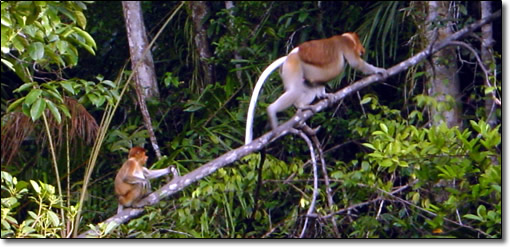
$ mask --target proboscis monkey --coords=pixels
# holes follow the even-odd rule
[[[170,173],[172,166],[162,169],[150,170],[143,166],[147,163],[146,149],[140,147],[132,147],[129,152],[128,159],[122,166],[118,172],[115,179],[115,192],[118,197],[118,208],[117,213],[120,213],[124,207],[133,207],[140,200],[147,194],[150,193],[151,187],[149,179],[156,178]]]
[[[309,108],[311,102],[317,97],[323,97],[328,96],[325,91],[324,83],[339,75],[343,72],[345,65],[345,59],[353,67],[366,74],[380,73],[385,74],[386,70],[367,63],[360,57],[365,51],[356,33],[350,32],[324,39],[310,41],[303,43],[293,50],[288,55],[278,59],[265,69],[257,82],[253,92],[248,111],[245,139],[245,144],[251,143],[253,135],[252,127],[256,103],[261,87],[269,75],[282,64],[281,75],[285,91],[278,99],[267,108],[269,120],[274,130],[278,125],[277,113],[282,111],[293,105],[299,109],[304,109]]]

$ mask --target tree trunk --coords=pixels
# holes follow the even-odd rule
[[[150,50],[146,52],[145,56],[142,55],[149,42],[147,37],[141,9],[140,2],[136,1],[123,1],[122,3],[126,26],[130,52],[131,56],[131,63],[133,72],[136,72],[135,78],[137,83],[141,86],[145,97],[159,97],[159,92],[157,84],[152,55]],[[134,67],[140,62],[137,68]]]
[[[236,75],[240,85],[242,85],[242,78],[241,65],[238,63],[235,64],[236,70]],[[227,10],[229,10],[230,13],[233,17],[233,9],[234,5],[233,1],[225,1],[225,6]],[[240,56],[238,51],[236,49],[233,54],[236,61],[242,60],[242,57]],[[229,28],[232,34],[235,34],[234,25],[234,24],[231,19],[229,22]]]
[[[214,67],[207,60],[212,57],[210,50],[209,43],[207,39],[207,30],[204,24],[206,16],[210,13],[209,7],[205,1],[190,1],[189,4],[191,11],[191,15],[194,26],[195,36],[194,40],[200,60],[200,74],[204,75],[203,79],[199,87],[201,90],[207,84],[214,83]]]
[[[448,47],[432,55],[432,67],[428,63],[427,70],[428,74],[432,77],[430,81],[428,91],[429,95],[435,97],[438,103],[439,108],[433,107],[431,111],[434,126],[446,122],[448,127],[461,126],[461,115],[460,92],[459,80],[457,72],[457,55],[455,47]],[[428,11],[426,19],[427,23],[427,27],[426,37],[429,44],[439,41],[453,34],[451,21],[447,21],[445,25],[441,25],[435,28],[431,27],[440,20],[444,20],[453,18],[449,11],[449,1],[432,1],[424,3]]]
[[[493,64],[493,60],[492,49],[494,43],[493,34],[492,23],[489,23],[481,27],[482,33],[482,37],[481,58],[490,75],[494,75],[492,72],[490,64]],[[487,97],[485,104],[486,115],[488,124],[493,127],[497,125],[498,123],[495,111],[496,109],[496,104],[492,97],[493,93],[489,95],[486,95]],[[481,1],[481,18],[485,18],[491,14],[492,10],[491,1]]]
[[[143,118],[145,126],[148,131],[153,149],[156,153],[158,159],[162,158],[153,129],[150,116],[146,104],[146,97],[159,97],[159,93],[156,81],[153,59],[150,50],[146,51],[144,56],[144,51],[148,46],[148,41],[145,29],[140,3],[139,1],[123,1],[122,4],[128,39],[131,59],[131,64],[134,76],[135,87],[138,101]]]

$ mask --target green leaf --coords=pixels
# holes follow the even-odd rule
[[[7,59],[1,58],[1,62],[9,68],[10,70],[15,71],[14,65]],[[4,40],[4,37],[2,37],[2,40]],[[3,45],[2,46],[3,48]]]
[[[478,123],[472,120],[470,120],[470,123],[473,128],[474,129],[479,133],[481,132],[481,128],[479,127]]]
[[[35,121],[40,118],[46,106],[46,103],[44,99],[43,98],[39,98],[32,106],[30,111],[30,115],[33,121]]]
[[[64,101],[60,93],[60,92],[55,89],[48,89],[50,90],[45,90],[44,92],[50,95],[55,99],[59,101],[61,103],[65,102]]]
[[[89,44],[93,47],[91,48],[96,48],[96,44],[94,40],[91,35],[81,29],[77,27],[73,27],[73,30],[86,40],[87,44]],[[90,53],[95,54],[93,51]]]
[[[66,117],[71,118],[70,112],[69,111],[65,105],[61,104],[59,104],[58,107],[63,112]]]
[[[365,99],[364,97],[360,103],[362,105],[370,102],[372,99],[371,97],[365,97]]]
[[[22,98],[18,99],[12,103],[11,103],[7,109],[7,112],[11,112],[16,108],[24,101],[25,97],[20,97]]]
[[[497,88],[495,87],[486,87],[484,90],[484,94],[487,95],[492,93],[492,92],[497,90]]]
[[[29,54],[32,59],[37,61],[38,60],[42,59],[44,56],[44,47],[43,43],[39,42],[35,42],[31,44],[28,49]]]
[[[35,191],[39,194],[41,190],[39,186],[36,181],[32,180],[30,180],[30,182]]]
[[[195,104],[193,104],[191,105],[185,109],[183,110],[186,112],[194,112],[199,110],[203,108],[203,106],[201,105]]]
[[[383,160],[380,164],[380,166],[385,167],[390,167],[393,163],[391,159],[387,159]]]
[[[101,83],[105,84],[111,87],[111,88],[115,88],[116,86],[112,81],[108,80],[103,80],[105,81],[101,81]]]
[[[67,91],[73,95],[75,95],[75,92],[73,87],[73,83],[70,81],[63,81],[60,83],[63,88]]]
[[[368,171],[370,169],[370,165],[367,161],[363,161],[362,164],[362,170],[364,171]]]
[[[118,224],[114,221],[112,221],[108,223],[105,229],[104,234],[108,234],[118,226]]]
[[[384,133],[388,133],[388,128],[384,123],[380,123],[380,127],[382,131],[383,130]]]
[[[482,218],[486,216],[486,207],[483,205],[481,205],[477,208],[477,212],[478,216],[482,217]]]
[[[16,89],[12,91],[16,93],[17,93],[21,92],[30,88],[37,83],[33,82],[29,82],[31,83],[25,83]]]
[[[55,118],[58,124],[62,123],[61,122],[61,115],[58,110],[56,106],[52,101],[45,99],[47,105],[49,110],[50,110],[52,114]]]
[[[385,135],[385,133],[381,131],[376,131],[372,132],[372,135]]]
[[[98,99],[97,95],[93,94],[94,93],[89,93],[88,95],[87,93],[87,97],[91,102],[91,103],[97,106],[97,103]]]
[[[28,104],[26,105],[31,105],[38,99],[42,92],[42,90],[40,89],[35,89],[31,91],[30,91],[28,95],[26,97],[24,103]]]
[[[52,211],[48,211],[47,213],[49,217],[48,217],[50,220],[53,226],[58,227],[60,223],[59,217],[58,217],[56,213]]]
[[[32,211],[28,211],[28,214],[34,219],[38,219],[39,218],[37,214],[36,213]]]
[[[483,221],[483,218],[480,217],[476,215],[471,214],[467,214],[463,216],[465,218],[479,221]]]
[[[408,163],[406,161],[400,160],[399,162],[398,160],[398,165],[401,167],[409,167]]]
[[[82,11],[74,11],[74,14],[76,17],[77,24],[82,28],[85,29],[86,27],[87,21]]]
[[[376,149],[372,144],[368,143],[362,143],[362,145],[369,148],[373,150],[377,150]]]

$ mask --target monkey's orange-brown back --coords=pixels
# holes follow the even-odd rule
[[[326,66],[338,60],[339,52],[337,44],[338,40],[337,36],[333,36],[333,37],[325,39],[309,41],[302,43],[299,47],[299,57],[303,62],[314,65],[320,67]]]

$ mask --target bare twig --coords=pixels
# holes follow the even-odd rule
[[[333,205],[335,205],[333,198],[331,193],[332,191],[327,170],[321,145],[318,139],[316,134],[318,130],[319,129],[311,129],[308,125],[304,124],[303,126],[303,130],[307,135],[311,136],[312,140],[314,143],[318,151],[320,162],[321,160],[321,165],[324,179],[325,183],[327,200],[328,200],[328,206],[331,212],[335,211],[334,210]],[[340,233],[339,233],[335,218],[333,217],[332,216],[331,221],[333,225],[333,229],[336,237],[340,239]]]
[[[312,199],[310,206],[305,217],[306,217],[304,225],[302,231],[299,238],[303,238],[306,232],[308,221],[315,209],[316,200],[318,193],[318,184],[317,165],[314,148],[312,143],[310,139],[303,131],[295,129],[292,129],[291,132],[299,136],[304,139],[308,146],[310,151],[310,155],[312,160],[313,171],[314,177],[314,182],[313,186],[314,186],[313,192]]]

